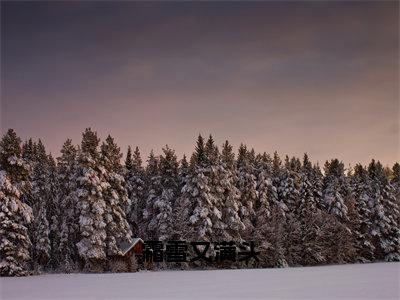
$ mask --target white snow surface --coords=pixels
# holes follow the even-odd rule
[[[372,264],[338,265],[329,266],[276,269],[207,270],[201,271],[143,271],[136,273],[110,274],[59,274],[14,278],[0,278],[0,299],[111,299],[383,299],[400,299],[400,263],[374,263]]]

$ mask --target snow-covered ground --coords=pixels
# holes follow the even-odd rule
[[[376,263],[372,264],[346,265],[279,269],[218,270],[208,271],[168,271],[144,272],[125,274],[85,274],[36,276],[24,278],[0,278],[1,288],[0,298],[4,300],[9,299],[218,299],[222,298],[229,299],[400,299],[400,263]]]

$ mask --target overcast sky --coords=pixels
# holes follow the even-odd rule
[[[399,160],[399,2],[218,2],[7,2],[1,1],[1,132],[12,126],[23,139],[28,137],[41,138],[52,153],[57,154],[67,137],[79,144],[82,131],[89,126],[96,130],[103,139],[110,132],[125,152],[128,144],[139,146],[145,157],[152,148],[159,154],[164,144],[172,146],[179,156],[192,153],[197,134],[212,134],[219,145],[227,138],[236,148],[242,141],[259,152],[267,151],[300,156],[307,151],[315,162],[337,157],[347,163],[368,162],[373,156],[387,165]]]

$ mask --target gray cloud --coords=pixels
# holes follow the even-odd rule
[[[2,78],[1,103],[1,131],[13,126],[24,137],[42,137],[53,152],[57,152],[66,136],[79,142],[81,131],[88,126],[96,128],[101,134],[112,133],[122,145],[137,144],[147,153],[152,147],[158,150],[167,143],[175,147],[179,154],[191,152],[198,132],[215,134],[218,143],[228,138],[236,145],[243,141],[261,151],[272,151],[300,155],[306,151],[320,161],[336,156],[348,162],[365,162],[373,156],[388,164],[398,160],[399,97],[398,92],[398,2],[393,2],[182,2],[2,2],[1,67]]]

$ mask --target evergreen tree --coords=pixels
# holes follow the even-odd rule
[[[32,241],[34,246],[33,251],[33,258],[37,266],[34,266],[40,269],[48,267],[51,253],[51,247],[49,235],[50,231],[49,216],[48,209],[52,200],[51,197],[52,195],[50,187],[50,178],[48,157],[43,143],[39,140],[35,147],[33,165],[31,198],[32,197],[34,221],[33,228]]]
[[[31,208],[20,200],[21,192],[12,184],[5,171],[1,170],[0,173],[0,276],[20,276],[27,275],[29,268],[28,263],[30,260],[30,255],[29,250],[31,246],[27,228],[33,217]]]
[[[239,213],[240,205],[240,192],[236,186],[237,178],[235,167],[235,156],[231,146],[227,140],[223,145],[221,153],[220,176],[220,183],[222,190],[223,203],[222,206],[222,222],[225,226],[222,238],[227,241],[241,241],[241,234],[244,230],[245,226],[241,220]]]
[[[106,257],[106,224],[104,221],[104,215],[106,211],[106,204],[104,198],[105,194],[109,188],[109,184],[104,180],[104,170],[99,163],[100,155],[98,150],[99,140],[96,133],[88,127],[83,134],[81,145],[77,160],[76,177],[76,189],[74,192],[75,199],[71,201],[78,204],[79,224],[79,233],[77,245],[78,253],[84,265],[85,269],[94,271],[103,269],[102,265]]]
[[[255,205],[255,210],[256,216],[255,223],[257,239],[260,240],[265,240],[265,231],[268,225],[269,220],[270,222],[271,210],[270,199],[276,191],[271,179],[272,177],[272,161],[270,157],[265,153],[261,154],[263,155],[258,155],[256,159],[256,167],[257,189],[257,194],[258,196]]]
[[[284,216],[282,212],[278,206],[272,206],[270,220],[262,230],[264,238],[261,242],[260,249],[260,265],[263,267],[287,267],[288,263],[285,257],[284,238],[286,232],[284,227],[285,223]]]
[[[300,205],[298,206],[297,215],[301,228],[301,265],[314,265],[325,262],[322,242],[324,238],[324,233],[321,229],[325,227],[320,223],[323,223],[323,213],[318,207],[316,197],[320,197],[320,190],[315,186],[318,175],[316,174],[316,170],[312,165],[307,154],[305,154],[303,160],[300,172],[300,188],[299,192],[300,200]]]
[[[131,146],[128,146],[128,148],[125,160],[125,167],[126,171],[128,171],[132,170],[133,167],[132,152]]]
[[[146,171],[146,183],[147,187],[146,196],[146,206],[143,212],[143,235],[146,239],[155,240],[157,235],[157,229],[152,222],[155,217],[154,204],[162,192],[161,178],[160,174],[159,163],[159,158],[154,155],[153,151],[151,151],[148,160]]]
[[[273,207],[277,207],[276,213],[280,213],[284,217],[289,210],[286,204],[283,200],[279,195],[278,193],[281,188],[281,180],[283,176],[284,171],[281,160],[277,152],[275,150],[272,165],[272,181],[274,189],[272,191],[270,197],[270,205]]]
[[[236,167],[235,162],[235,153],[234,155],[232,144],[231,146],[228,140],[226,140],[222,147],[221,156],[221,160],[223,164],[225,169],[229,170],[233,173]]]
[[[22,146],[22,157],[26,163],[31,164],[33,163],[35,159],[34,154],[35,150],[35,146],[31,137],[29,140],[24,142]]]
[[[30,171],[29,166],[22,158],[21,140],[12,129],[9,129],[0,142],[0,276],[20,276],[27,275],[29,271],[30,253],[31,243],[28,232],[28,226],[32,222],[33,216],[31,208],[26,204],[21,201],[23,194],[29,192],[30,186],[28,180]]]
[[[371,198],[372,194],[371,183],[367,171],[363,166],[358,164],[355,167],[354,173],[352,177],[352,186],[355,203],[355,208],[357,213],[356,218],[351,218],[353,225],[353,233],[355,236],[355,245],[357,252],[358,259],[362,261],[374,261],[374,248],[371,237],[372,228],[370,204],[374,200]]]
[[[299,189],[300,203],[297,214],[301,220],[305,214],[310,211],[315,211],[317,208],[317,201],[315,198],[316,193],[314,184],[313,180],[316,176],[315,172],[309,159],[307,154],[305,154],[303,160],[303,164],[300,173],[300,185]]]
[[[137,146],[132,156],[131,147],[128,147],[128,150],[125,162],[125,179],[127,183],[128,195],[130,202],[130,206],[128,215],[128,219],[133,233],[139,236],[144,236],[143,227],[144,220],[143,219],[143,212],[146,207],[145,194],[145,179],[144,170],[142,166],[142,161],[139,149]]]
[[[370,206],[373,215],[372,219],[373,225],[373,229],[372,234],[375,240],[376,254],[377,258],[379,259],[383,258],[388,261],[396,261],[400,260],[400,230],[397,221],[398,216],[400,212],[395,197],[393,188],[381,164],[372,160],[368,168],[368,172],[370,177],[373,196],[372,207]]]
[[[285,165],[281,173],[280,180],[280,184],[278,188],[278,196],[281,202],[283,202],[288,208],[291,213],[295,214],[298,209],[300,201],[299,172],[300,167],[298,162],[293,158],[290,161],[287,155],[285,161]]]
[[[17,188],[23,193],[22,197],[23,196],[28,193],[31,187],[30,184],[30,179],[31,167],[22,157],[21,139],[17,135],[13,129],[9,129],[2,139],[0,145],[0,165],[1,169],[5,171],[8,177],[13,184],[18,184]]]
[[[160,156],[159,163],[159,173],[160,181],[156,180],[155,183],[159,183],[161,186],[154,189],[160,192],[153,201],[151,211],[153,212],[153,216],[149,224],[149,228],[151,232],[155,232],[156,239],[163,241],[170,239],[173,234],[173,208],[175,205],[175,200],[178,195],[178,165],[177,158],[174,151],[167,146],[163,150],[163,155]]]
[[[125,212],[129,206],[129,200],[125,180],[122,174],[123,172],[123,168],[120,161],[122,157],[122,153],[112,137],[108,135],[105,142],[101,146],[101,169],[105,179],[108,184],[108,188],[102,193],[106,207],[104,216],[105,220],[106,240],[105,239],[107,255],[112,256],[122,253],[119,247],[120,242],[132,242],[132,233],[126,217]]]
[[[279,224],[274,223],[274,228],[270,225],[278,219],[272,218],[272,209],[271,204],[275,196],[277,197],[277,191],[272,182],[272,159],[265,153],[256,156],[255,170],[255,174],[257,182],[257,186],[256,188],[258,196],[255,203],[255,224],[254,222],[255,229],[254,238],[259,244],[258,248],[260,249],[261,255],[261,266],[270,266],[274,263],[271,260],[272,257],[267,255],[269,251],[276,251],[275,255],[280,251],[279,246],[281,245],[276,239],[273,243],[271,234],[273,230],[279,231]]]
[[[343,163],[336,159],[334,159],[329,162],[327,161],[325,164],[325,174],[323,190],[323,204],[328,213],[332,214],[339,218],[343,222],[348,221],[347,214],[347,207],[345,201],[349,194],[349,187],[346,178],[344,174],[344,167]]]
[[[188,163],[185,154],[182,159],[178,170],[179,186],[179,196],[176,200],[173,210],[173,226],[174,230],[173,237],[174,240],[186,240],[188,235],[189,217],[190,210],[191,208],[191,204],[188,198],[184,196],[182,192],[184,188],[188,182],[190,174],[190,167]]]
[[[189,177],[190,168],[189,164],[187,160],[186,155],[183,155],[183,158],[181,159],[178,171],[179,179],[179,192],[183,188],[187,181],[188,175]]]
[[[57,181],[58,185],[57,194],[58,202],[62,213],[60,223],[60,242],[57,248],[57,254],[59,261],[59,265],[62,270],[69,272],[77,268],[76,264],[79,257],[76,245],[78,241],[79,221],[79,213],[77,199],[75,192],[77,185],[75,175],[77,172],[77,150],[70,139],[67,139],[63,145],[61,151],[61,156],[57,158]]]
[[[39,268],[39,270],[47,268],[50,258],[51,251],[50,238],[49,240],[50,226],[47,217],[47,211],[45,206],[41,204],[38,210],[35,215],[34,233],[33,240],[34,244],[33,259],[35,260],[35,264],[37,264],[36,268]]]
[[[61,209],[61,205],[60,200],[58,196],[59,192],[59,186],[57,174],[57,168],[56,161],[50,153],[47,159],[48,164],[47,167],[47,172],[48,176],[47,178],[48,184],[49,200],[47,212],[47,218],[49,222],[49,237],[51,245],[50,262],[51,267],[55,268],[59,267],[60,262],[60,258],[58,254],[58,248],[60,244],[61,236],[61,232],[62,216],[64,212]]]
[[[256,179],[254,173],[254,166],[252,163],[252,154],[248,152],[246,147],[242,143],[239,148],[239,152],[237,162],[237,173],[238,175],[237,186],[241,194],[240,203],[241,203],[240,212],[241,219],[245,226],[245,228],[242,236],[245,240],[251,239],[253,235],[254,231],[255,214],[254,207],[256,200],[258,196],[257,189],[257,184]]]
[[[195,151],[192,156],[190,160],[190,163],[191,167],[200,166],[204,167],[206,162],[205,146],[204,139],[201,135],[199,135],[196,144]]]
[[[184,197],[183,201],[191,202],[191,206],[189,214],[189,229],[188,238],[194,240],[201,240],[210,241],[213,233],[212,215],[213,205],[213,201],[210,186],[209,187],[210,179],[207,175],[207,160],[205,152],[205,147],[204,140],[201,135],[199,135],[195,151],[191,159],[191,170],[186,183],[182,190],[182,197]]]
[[[324,177],[318,163],[314,165],[313,166],[313,170],[309,178],[310,181],[313,188],[313,193],[316,204],[319,209],[323,209],[324,206],[323,201],[323,179]]]
[[[228,192],[229,186],[225,186],[229,184],[227,170],[223,169],[221,158],[218,147],[216,146],[211,134],[206,143],[205,148],[206,164],[205,171],[205,175],[208,179],[208,183],[210,191],[210,199],[211,203],[210,212],[210,217],[212,225],[212,239],[215,241],[223,241],[226,237],[226,230],[227,224],[224,223],[223,212],[225,204],[225,197],[230,197],[224,192]],[[232,189],[231,192],[235,192]]]

